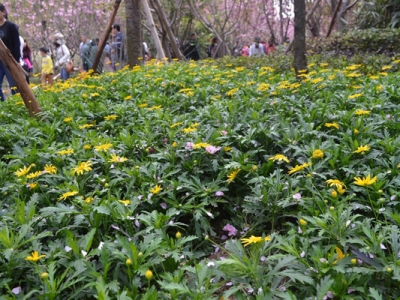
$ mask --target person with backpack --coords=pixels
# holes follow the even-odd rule
[[[56,60],[55,67],[60,69],[60,78],[61,80],[65,80],[69,79],[69,72],[68,72],[66,67],[68,62],[69,62],[71,57],[70,52],[68,48],[65,44],[64,37],[61,33],[57,33],[55,36],[55,40],[53,43],[56,48]]]
[[[0,2],[0,37],[4,44],[10,51],[12,55],[16,62],[20,62],[21,54],[19,34],[16,24],[7,20],[7,12],[5,6]],[[0,59],[0,93],[1,101],[5,101],[5,97],[3,93],[2,86],[4,76],[6,76],[10,86],[12,94],[16,94],[18,91],[16,90],[14,81],[11,75],[2,61]]]
[[[254,43],[250,46],[249,55],[251,57],[258,57],[266,55],[265,49],[263,45],[263,44],[260,43],[260,37],[255,37],[254,39]]]

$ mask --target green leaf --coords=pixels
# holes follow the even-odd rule
[[[325,277],[321,279],[316,288],[317,292],[317,299],[319,300],[323,300],[324,297],[328,292],[334,281],[333,279],[330,279],[330,276],[325,276]]]
[[[369,296],[376,300],[383,300],[382,296],[379,293],[375,288],[371,287],[369,289],[370,294]]]

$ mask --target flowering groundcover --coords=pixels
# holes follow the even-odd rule
[[[7,299],[220,299],[372,299],[394,299],[399,295],[400,265],[399,205],[400,167],[400,99],[398,87],[397,59],[375,74],[363,74],[360,65],[349,65],[337,70],[322,62],[311,62],[309,72],[296,79],[292,72],[277,72],[260,61],[260,67],[252,69],[227,64],[221,68],[210,61],[194,63],[149,64],[99,76],[83,75],[50,88],[37,88],[35,92],[44,112],[35,119],[29,118],[20,96],[10,97],[2,106],[0,117],[0,294]]]

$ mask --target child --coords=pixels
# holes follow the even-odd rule
[[[41,80],[43,85],[44,85],[48,82],[49,85],[53,85],[53,62],[50,56],[48,55],[49,51],[46,47],[42,47],[39,49],[42,57],[42,71]]]

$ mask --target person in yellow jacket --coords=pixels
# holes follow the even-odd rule
[[[48,85],[53,85],[53,62],[49,54],[49,50],[45,47],[41,47],[39,50],[42,57],[42,71],[41,80],[43,85],[50,84]]]

